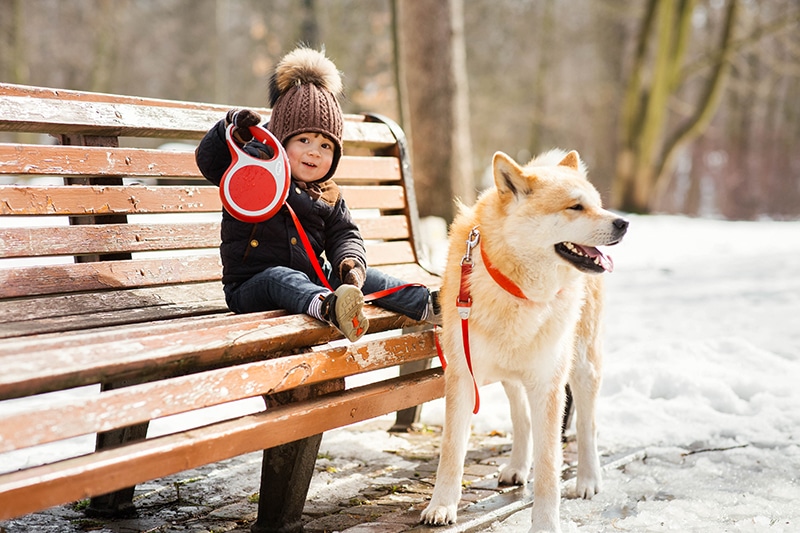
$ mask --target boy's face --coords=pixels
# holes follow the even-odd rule
[[[330,170],[334,156],[334,143],[323,134],[309,132],[295,135],[289,139],[285,147],[291,168],[291,172],[294,178],[303,182],[310,183],[322,179]]]

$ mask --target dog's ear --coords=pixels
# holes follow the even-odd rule
[[[577,171],[581,170],[580,169],[580,157],[577,151],[571,150],[562,160],[558,166],[565,166]]]
[[[510,193],[516,196],[530,193],[530,188],[528,183],[523,174],[522,168],[512,159],[503,152],[495,152],[493,159],[493,168],[495,184],[498,191],[501,195]]]

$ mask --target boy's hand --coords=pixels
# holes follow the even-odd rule
[[[236,126],[232,133],[235,141],[243,145],[252,140],[253,136],[249,130],[249,127],[259,125],[262,119],[258,113],[248,109],[232,109],[227,113],[225,123],[226,127],[232,123]]]
[[[356,259],[344,259],[339,268],[340,278],[344,284],[353,285],[360,289],[363,285],[366,277],[365,267]]]

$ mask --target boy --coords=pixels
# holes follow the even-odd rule
[[[334,64],[319,51],[301,47],[289,53],[279,62],[269,84],[271,118],[267,127],[286,149],[292,173],[292,182],[287,200],[296,213],[312,244],[316,258],[308,258],[286,206],[268,220],[255,224],[239,221],[223,209],[221,256],[223,264],[223,282],[227,305],[237,314],[285,308],[292,313],[305,313],[334,325],[352,342],[367,332],[368,322],[363,313],[363,295],[402,285],[402,281],[367,267],[363,241],[336,184],[331,180],[342,154],[343,117],[337,98],[342,89],[341,78]],[[261,122],[261,117],[250,109],[231,111],[207,133],[195,151],[198,167],[207,179],[218,185],[232,159],[225,141],[225,130],[230,123],[235,125],[233,136],[251,155],[270,155],[268,147],[253,140],[248,128]],[[376,304],[418,320],[436,321],[429,291],[423,287],[409,287],[381,299]],[[318,260],[334,292],[323,287],[312,266],[313,259]]]

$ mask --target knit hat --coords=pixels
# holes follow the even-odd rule
[[[305,132],[323,133],[334,142],[334,155],[330,170],[319,182],[326,181],[334,174],[342,153],[343,118],[342,111],[337,99],[342,90],[341,77],[334,63],[321,52],[309,48],[301,47],[289,53],[279,62],[269,82],[269,95],[272,114],[267,127],[277,138],[283,144],[294,135]]]

